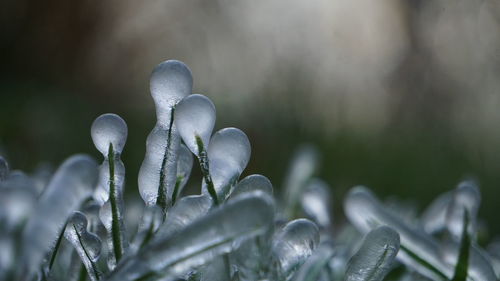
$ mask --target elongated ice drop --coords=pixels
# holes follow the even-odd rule
[[[185,64],[179,61],[173,60],[168,60],[158,65],[152,73],[150,81],[150,90],[155,103],[157,118],[157,123],[148,137],[146,143],[146,154],[138,175],[139,192],[146,205],[153,205],[158,204],[165,210],[170,203],[170,199],[174,190],[177,178],[177,154],[180,143],[180,137],[174,123],[174,112],[176,104],[187,95],[191,94],[193,81],[191,72]]]
[[[246,196],[242,196],[215,209],[202,218],[197,220],[173,236],[160,239],[140,250],[136,256],[125,259],[119,264],[114,272],[109,276],[108,281],[125,281],[152,276],[162,276],[162,280],[172,280],[194,268],[207,263],[216,257],[234,250],[241,242],[264,233],[272,225],[274,218],[274,204],[272,198],[262,193],[253,193]]]
[[[293,281],[310,281],[325,280],[321,279],[321,275],[329,265],[334,255],[334,250],[333,246],[329,243],[322,243],[306,261],[300,268],[294,276]]]
[[[273,188],[272,184],[268,178],[262,175],[258,174],[254,174],[246,177],[240,181],[239,181],[230,195],[230,198],[234,198],[241,194],[242,194],[259,190],[271,196],[273,195]]]
[[[315,178],[310,181],[305,188],[304,192],[300,200],[303,209],[306,215],[310,218],[322,229],[327,230],[331,230],[332,224],[332,200],[330,192],[330,188],[327,183],[319,179]]]
[[[58,169],[40,198],[33,214],[29,219],[25,227],[23,234],[22,253],[24,265],[19,267],[20,274],[30,279],[40,267],[42,261],[46,253],[52,249],[68,218],[74,210],[77,210],[84,200],[91,196],[97,181],[97,164],[93,159],[85,155],[76,155],[67,159]]]
[[[179,148],[178,156],[177,169],[177,179],[174,191],[172,195],[172,202],[174,203],[180,195],[188,180],[190,176],[193,164],[193,155],[189,149],[182,143]]]
[[[0,182],[6,179],[7,176],[9,172],[9,168],[8,163],[1,155],[0,157]]]
[[[236,128],[225,128],[218,131],[212,136],[208,149],[208,156],[210,165],[209,169],[219,200],[224,201],[229,194],[232,187],[242,173],[249,161],[251,152],[251,147],[248,138],[244,132]],[[205,185],[204,193],[208,193]]]
[[[96,263],[100,256],[101,250],[101,240],[93,233],[87,231],[87,226],[88,222],[86,216],[82,213],[77,211],[73,213],[68,222],[64,234],[65,238],[72,244],[79,256],[86,269],[91,280],[95,281],[99,279],[101,274],[97,267]]]
[[[425,210],[421,216],[420,222],[424,229],[427,233],[432,234],[444,230],[446,227],[446,215],[448,207],[452,200],[453,196],[453,192],[446,192],[437,197]]]
[[[400,239],[398,233],[388,226],[380,226],[368,232],[361,246],[355,255],[350,260],[347,267],[345,281],[382,281],[389,271],[392,264],[399,250],[400,244]]]
[[[344,212],[351,223],[359,230],[364,233],[368,233],[372,229],[381,225],[388,225],[399,233],[401,241],[400,251],[396,258],[420,273],[432,279],[441,280],[445,280],[451,278],[453,273],[453,268],[443,262],[439,254],[438,248],[438,244],[433,237],[418,229],[410,227],[407,224],[384,208],[371,192],[367,188],[359,186],[350,190],[345,199],[344,204]]]
[[[476,182],[471,180],[467,180],[460,183],[453,193],[453,198],[447,210],[446,217],[446,225],[449,232],[457,241],[461,241],[465,211],[467,211],[469,218],[468,232],[471,238],[475,241],[477,222],[477,214],[481,199],[480,192]]]
[[[272,243],[273,258],[278,264],[277,280],[288,280],[298,268],[313,252],[319,242],[319,231],[317,226],[312,222],[306,219],[297,219],[286,224],[284,228],[277,233]]]

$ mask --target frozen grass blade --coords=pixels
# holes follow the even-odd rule
[[[189,178],[192,169],[193,163],[193,155],[187,147],[182,143],[179,148],[178,156],[177,169],[177,179],[174,191],[172,195],[172,204],[175,204],[187,182]]]
[[[298,271],[294,276],[293,281],[315,281],[320,280],[321,273],[328,267],[331,260],[334,254],[334,248],[329,244],[324,243],[320,245],[309,259],[302,265]]]
[[[399,234],[391,228],[386,226],[380,226],[369,232],[366,236],[360,248],[354,256],[350,259],[346,272],[345,281],[382,281],[387,274],[398,252],[400,244]]]
[[[191,269],[205,264],[214,258],[235,249],[241,242],[261,234],[268,230],[274,220],[274,203],[270,197],[262,193],[252,193],[214,209],[207,215],[197,220],[181,231],[172,236],[157,240],[140,250],[136,256],[124,259],[109,277],[108,281],[148,280],[162,276],[162,280],[173,280],[177,277],[186,273]]]
[[[450,281],[466,281],[467,279],[468,268],[469,254],[471,243],[470,237],[468,233],[469,215],[467,211],[468,210],[464,210],[463,223],[462,239],[460,243],[459,254],[457,262],[455,268],[455,272],[453,277]]]

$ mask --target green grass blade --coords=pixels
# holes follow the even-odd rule
[[[457,263],[455,269],[454,276],[450,281],[467,281],[468,265],[469,255],[471,244],[471,239],[469,234],[467,230],[469,223],[469,215],[466,209],[463,217],[464,221],[462,233],[462,238],[460,244],[459,254]]]

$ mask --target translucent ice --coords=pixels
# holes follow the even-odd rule
[[[19,267],[21,270],[20,274],[27,276],[32,276],[39,268],[45,254],[51,250],[66,221],[73,211],[79,207],[83,201],[91,196],[95,185],[97,181],[97,166],[94,160],[88,156],[84,155],[76,155],[67,159],[58,169],[40,198],[33,214],[29,219],[25,227],[23,234],[22,252],[24,265]]]
[[[0,233],[11,233],[18,230],[29,216],[31,216],[35,206],[37,196],[37,192],[34,188],[35,183],[32,179],[22,172],[12,172],[4,181],[0,181],[0,222],[1,227]]]
[[[368,233],[365,238],[361,246],[355,255],[350,260],[346,272],[346,281],[382,281],[389,271],[392,264],[399,250],[400,244],[400,239],[398,233],[391,228],[386,226],[379,226]]]
[[[388,225],[399,233],[401,241],[401,246],[400,251],[397,257],[400,261],[413,268],[420,273],[430,278],[440,280],[452,277],[453,272],[453,268],[443,262],[439,254],[438,248],[438,244],[433,237],[422,231],[409,226],[403,221],[385,209],[370,191],[364,187],[355,187],[349,191],[344,202],[344,212],[351,223],[359,230],[364,233],[368,233],[372,229],[381,225]]]
[[[481,199],[481,197],[477,183],[471,180],[467,180],[460,183],[453,193],[453,197],[452,201],[448,207],[446,215],[446,225],[449,232],[457,241],[461,241],[465,211],[467,211],[469,218],[469,222],[468,231],[470,236],[474,239],[476,235],[476,228],[477,224],[476,219]]]
[[[175,120],[175,123],[184,142],[191,151],[200,158],[200,148],[198,145],[197,138],[201,139],[203,145],[203,149],[207,150],[211,134],[215,123],[216,115],[215,107],[211,100],[205,96],[197,94],[193,94],[183,99],[176,107],[174,116]]]
[[[225,200],[230,191],[231,188],[247,165],[250,158],[251,150],[250,143],[245,133],[236,128],[225,128],[216,132],[212,137],[208,148],[209,168],[210,174],[212,178],[215,189],[220,200]],[[206,189],[204,192],[207,193]]]
[[[310,181],[305,188],[304,192],[300,200],[303,209],[307,216],[311,218],[319,227],[323,229],[330,230],[332,225],[332,208],[331,204],[332,200],[330,192],[330,188],[327,183],[319,179],[314,178]]]
[[[278,264],[278,280],[288,280],[299,266],[303,264],[308,257],[312,254],[319,242],[319,231],[317,226],[312,222],[306,219],[297,219],[286,224],[284,228],[277,233],[272,243],[273,258]]]
[[[97,262],[101,252],[101,242],[97,235],[87,231],[87,224],[88,222],[86,216],[80,212],[74,212],[68,221],[64,235],[67,240],[71,243],[77,252],[88,273],[91,280],[94,281],[99,279],[100,273],[95,263]]]
[[[138,229],[133,241],[129,249],[129,252],[134,253],[140,248],[147,244],[152,238],[164,221],[164,213],[160,206],[154,205],[149,206],[145,206],[142,217],[138,226]]]
[[[432,234],[441,231],[446,228],[446,215],[448,207],[452,201],[453,195],[451,192],[447,192],[442,194],[435,199],[425,210],[421,216],[420,220],[422,225],[424,229],[427,233]]]
[[[8,163],[1,155],[0,157],[0,181],[1,181],[5,180],[9,172],[9,168]]]
[[[319,153],[312,145],[302,145],[296,152],[293,158],[292,163],[287,172],[287,175],[284,182],[285,192],[285,198],[286,214],[290,217],[294,217],[297,211],[299,200],[306,183],[313,175],[317,169],[319,164]]]
[[[99,151],[107,158],[109,145],[112,144],[116,154],[120,154],[124,147],[127,137],[128,131],[127,126],[125,122],[120,116],[111,113],[107,113],[100,116],[93,122],[91,129],[91,134],[94,144]]]
[[[177,180],[176,184],[175,189],[172,196],[172,201],[175,202],[180,195],[189,178],[192,169],[193,163],[193,155],[189,149],[182,143],[179,148],[178,156],[177,169]]]
[[[99,213],[99,217],[106,230],[107,234],[108,256],[108,267],[112,270],[115,266],[117,261],[119,261],[125,252],[128,247],[128,243],[124,226],[124,222],[123,218],[122,211],[114,211],[110,199],[101,207]],[[123,200],[120,204],[119,210],[123,208]]]
[[[230,195],[230,198],[234,198],[239,195],[245,193],[259,190],[271,196],[273,195],[273,188],[272,184],[268,178],[262,175],[258,174],[254,174],[246,177],[240,181],[239,181]]]
[[[203,265],[212,260],[216,257],[234,250],[243,241],[264,233],[272,225],[274,218],[274,204],[272,198],[262,193],[251,193],[246,196],[242,196],[215,209],[201,219],[196,220],[181,231],[164,239],[159,239],[140,250],[136,256],[124,259],[109,277],[109,281],[121,280],[126,281],[148,276],[163,276],[163,280],[174,280],[178,276],[186,273],[193,268]]]
[[[231,281],[230,268],[229,260],[227,256],[223,255],[215,258],[209,263],[204,266],[200,269],[200,274],[201,276],[200,281]]]
[[[294,276],[293,281],[312,281],[323,280],[325,279],[320,279],[321,274],[328,266],[334,255],[334,248],[328,243],[322,243],[307,260],[300,268]],[[325,280],[334,280],[331,277]]]

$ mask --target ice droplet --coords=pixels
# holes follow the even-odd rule
[[[99,259],[101,251],[101,242],[97,235],[94,234],[87,231],[87,226],[88,222],[86,217],[83,213],[76,211],[69,219],[64,234],[65,238],[72,244],[78,254],[88,273],[91,280],[98,280],[100,273],[97,269],[95,263]]]
[[[91,196],[97,179],[97,165],[93,159],[85,155],[76,155],[67,159],[58,169],[40,198],[33,214],[29,219],[25,227],[23,234],[22,252],[24,265],[19,267],[20,273],[31,277],[40,267],[40,265],[46,253],[50,251],[69,216],[80,206],[83,201]]]
[[[8,163],[1,155],[0,158],[0,182],[6,179],[9,172],[9,168]]]
[[[177,171],[177,177],[176,190],[174,190],[172,201],[175,201],[180,195],[188,180],[190,176],[193,164],[193,155],[189,149],[182,143],[179,148],[178,154]]]
[[[300,268],[294,276],[293,281],[306,281],[329,280],[334,280],[332,279],[320,279],[321,274],[328,266],[334,255],[334,249],[330,243],[322,243],[307,260]]]
[[[400,238],[397,232],[387,226],[379,226],[368,233],[365,238],[361,246],[354,256],[350,260],[346,272],[346,281],[382,281],[389,271],[392,264],[399,250],[400,244]]]
[[[171,118],[171,109],[181,100],[186,96],[191,94],[193,82],[192,74],[190,69],[183,62],[175,60],[167,60],[156,66],[151,75],[150,82],[150,91],[155,103],[158,121],[166,125],[168,124]]]
[[[480,191],[476,182],[471,180],[467,180],[460,183],[453,193],[453,197],[452,201],[448,207],[446,215],[446,222],[447,228],[450,233],[457,241],[461,241],[465,212],[467,211],[469,218],[468,232],[471,238],[474,240],[476,236],[476,225],[477,227],[476,219],[481,199]]]
[[[453,196],[452,192],[446,192],[437,197],[425,210],[421,216],[420,220],[422,225],[424,229],[427,233],[432,234],[439,232],[446,228],[446,215],[448,207],[452,201]]]
[[[194,268],[207,263],[216,257],[234,250],[241,242],[259,235],[268,230],[274,222],[274,204],[272,198],[262,193],[252,193],[245,196],[241,196],[237,199],[215,208],[201,219],[196,220],[181,231],[171,236],[156,240],[140,250],[137,255],[123,260],[109,277],[108,281],[123,281],[134,280],[152,273],[161,273],[164,280],[172,280]]]
[[[272,184],[268,178],[262,175],[258,174],[254,174],[246,177],[237,183],[237,184],[234,188],[233,192],[230,194],[230,198],[234,198],[239,195],[242,194],[259,190],[271,196],[273,195],[273,188]]]
[[[244,132],[236,128],[225,128],[216,132],[211,139],[208,149],[209,167],[210,174],[213,180],[214,186],[219,198],[225,200],[231,188],[245,168],[250,158],[251,148],[248,138]],[[208,194],[208,190],[204,190],[204,194]]]
[[[351,189],[344,200],[344,212],[351,223],[359,230],[364,233],[368,233],[372,229],[381,225],[386,225],[394,229],[399,233],[401,241],[401,249],[397,257],[401,261],[421,274],[433,279],[451,278],[453,274],[453,268],[444,263],[441,258],[438,251],[438,244],[433,237],[418,229],[410,227],[407,224],[384,208],[374,195],[365,187],[359,186]],[[426,261],[427,265],[423,265],[420,260]],[[428,265],[433,267],[429,269]]]
[[[330,188],[327,183],[319,179],[315,178],[310,181],[307,185],[301,198],[301,204],[304,211],[306,215],[314,221],[320,228],[329,230],[332,225],[331,213],[332,215],[332,208],[331,204],[332,200],[330,192]]]
[[[216,115],[215,107],[211,100],[205,96],[197,94],[188,96],[179,102],[176,107],[174,115],[175,124],[184,142],[191,151],[192,152],[199,157],[200,153],[196,138],[199,137],[203,143],[203,149],[207,150],[211,134],[215,123]]]
[[[319,231],[317,226],[313,222],[306,219],[297,219],[286,224],[283,229],[276,234],[272,244],[273,257],[277,261],[279,266],[278,275],[278,280],[288,280],[288,277],[292,275],[297,268],[304,263],[307,258],[312,254],[319,242]]]
[[[91,134],[94,144],[99,151],[106,157],[108,156],[108,150],[111,143],[115,152],[116,153],[121,154],[125,144],[127,138],[128,130],[127,126],[124,120],[119,116],[115,114],[111,113],[107,113],[102,115],[95,119],[92,125],[91,130]]]

